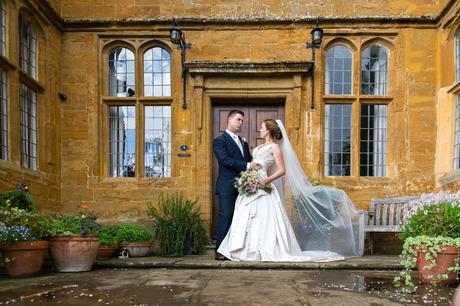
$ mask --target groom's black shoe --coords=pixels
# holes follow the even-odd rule
[[[215,260],[218,260],[223,261],[228,260],[228,258],[227,258],[223,255],[217,252],[215,254]]]

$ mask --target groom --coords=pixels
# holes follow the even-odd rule
[[[237,190],[234,186],[236,176],[241,172],[251,168],[255,169],[259,166],[254,162],[250,162],[252,158],[250,154],[248,144],[238,136],[244,121],[244,112],[240,110],[231,110],[227,117],[227,128],[225,132],[213,140],[213,152],[218,161],[219,167],[219,171],[216,188],[216,192],[219,196],[219,217],[217,229],[216,249],[215,260],[227,260],[224,256],[217,252],[217,250],[229,230],[233,216],[234,207],[238,194]]]

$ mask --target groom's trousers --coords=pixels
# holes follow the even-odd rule
[[[217,229],[216,246],[216,250],[217,250],[225,237],[230,227],[232,221],[235,205],[236,200],[239,193],[219,193],[219,217]]]

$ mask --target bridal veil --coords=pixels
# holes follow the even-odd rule
[[[345,257],[362,256],[364,247],[364,237],[365,215],[362,211],[357,210],[352,202],[344,191],[339,189],[322,185],[315,186],[311,184],[303,171],[291,144],[284,126],[280,120],[276,120],[283,137],[280,142],[280,146],[284,159],[286,173],[284,178],[287,189],[285,201],[287,211],[298,241],[302,251],[332,251]],[[281,192],[283,188],[276,186]]]

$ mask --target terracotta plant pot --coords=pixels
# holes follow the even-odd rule
[[[98,259],[105,259],[113,257],[116,252],[120,250],[120,248],[119,244],[115,244],[117,245],[105,246],[99,246],[97,256]]]
[[[448,268],[455,265],[455,261],[459,255],[459,249],[454,246],[442,246],[440,253],[439,251],[435,260],[437,265],[430,269],[424,268],[432,264],[429,260],[425,259],[425,255],[428,251],[425,245],[420,246],[414,246],[414,248],[417,252],[417,259],[416,266],[419,274],[420,280],[422,284],[428,284],[434,282],[442,284],[455,284],[457,280],[457,272],[453,271],[448,271]],[[448,274],[448,278],[443,280],[439,279],[438,275]]]
[[[127,249],[129,257],[144,257],[148,255],[151,251],[152,247],[152,243],[125,243],[127,244],[123,244],[123,248]]]
[[[48,241],[34,241],[32,242],[18,242],[14,244],[2,247],[2,260],[5,264],[5,268],[9,277],[26,277],[35,275],[41,270],[48,248]]]
[[[62,272],[79,272],[92,270],[91,269],[97,255],[99,244],[99,237],[91,235],[84,237],[77,235],[70,235],[66,236],[57,236],[49,238],[50,246],[50,253],[57,271]]]

